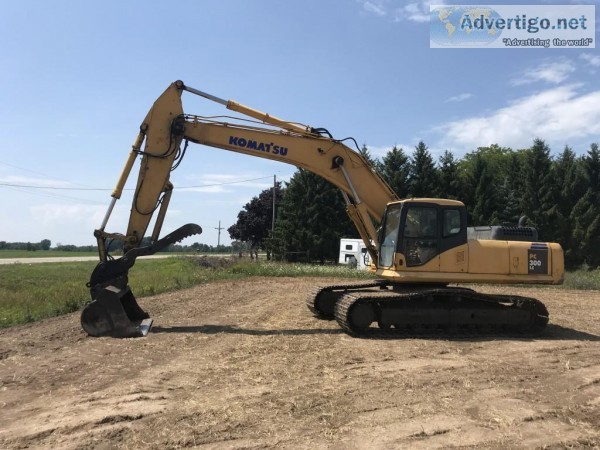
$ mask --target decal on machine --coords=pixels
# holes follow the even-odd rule
[[[530,249],[528,249],[528,274],[548,274],[548,249],[547,244],[533,243]]]
[[[229,136],[229,144],[237,147],[259,151],[276,155],[286,156],[288,152],[288,148],[274,144],[273,142],[267,143],[235,136]]]

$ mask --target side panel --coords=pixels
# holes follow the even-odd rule
[[[464,244],[446,251],[440,255],[439,261],[440,272],[453,273],[463,273],[468,271],[469,255],[469,249],[468,244]]]
[[[553,265],[552,256],[552,252],[548,244],[544,243],[520,242],[509,242],[510,256],[510,274],[541,275],[551,274]]]
[[[509,247],[507,241],[477,240],[468,241],[469,256],[468,272],[474,274],[510,274],[509,261]]]

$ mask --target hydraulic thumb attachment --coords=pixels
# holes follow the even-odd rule
[[[152,320],[146,312],[140,308],[128,285],[128,271],[135,263],[136,257],[151,255],[185,238],[202,232],[201,227],[195,224],[187,224],[148,246],[131,249],[122,257],[114,260],[102,261],[95,268],[87,285],[90,289],[92,300],[83,310],[81,316],[81,325],[88,335],[95,337],[103,336],[120,337],[141,337],[146,336],[152,326]]]

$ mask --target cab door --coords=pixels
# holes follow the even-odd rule
[[[401,230],[400,251],[404,256],[406,263],[406,267],[418,267],[427,265],[426,271],[439,271],[440,235],[440,227],[439,208],[435,205],[429,205],[409,204],[403,209]]]

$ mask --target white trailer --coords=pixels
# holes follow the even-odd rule
[[[357,267],[363,269],[368,269],[370,264],[370,258],[365,245],[362,239],[354,239],[342,238],[340,240],[339,263]]]

